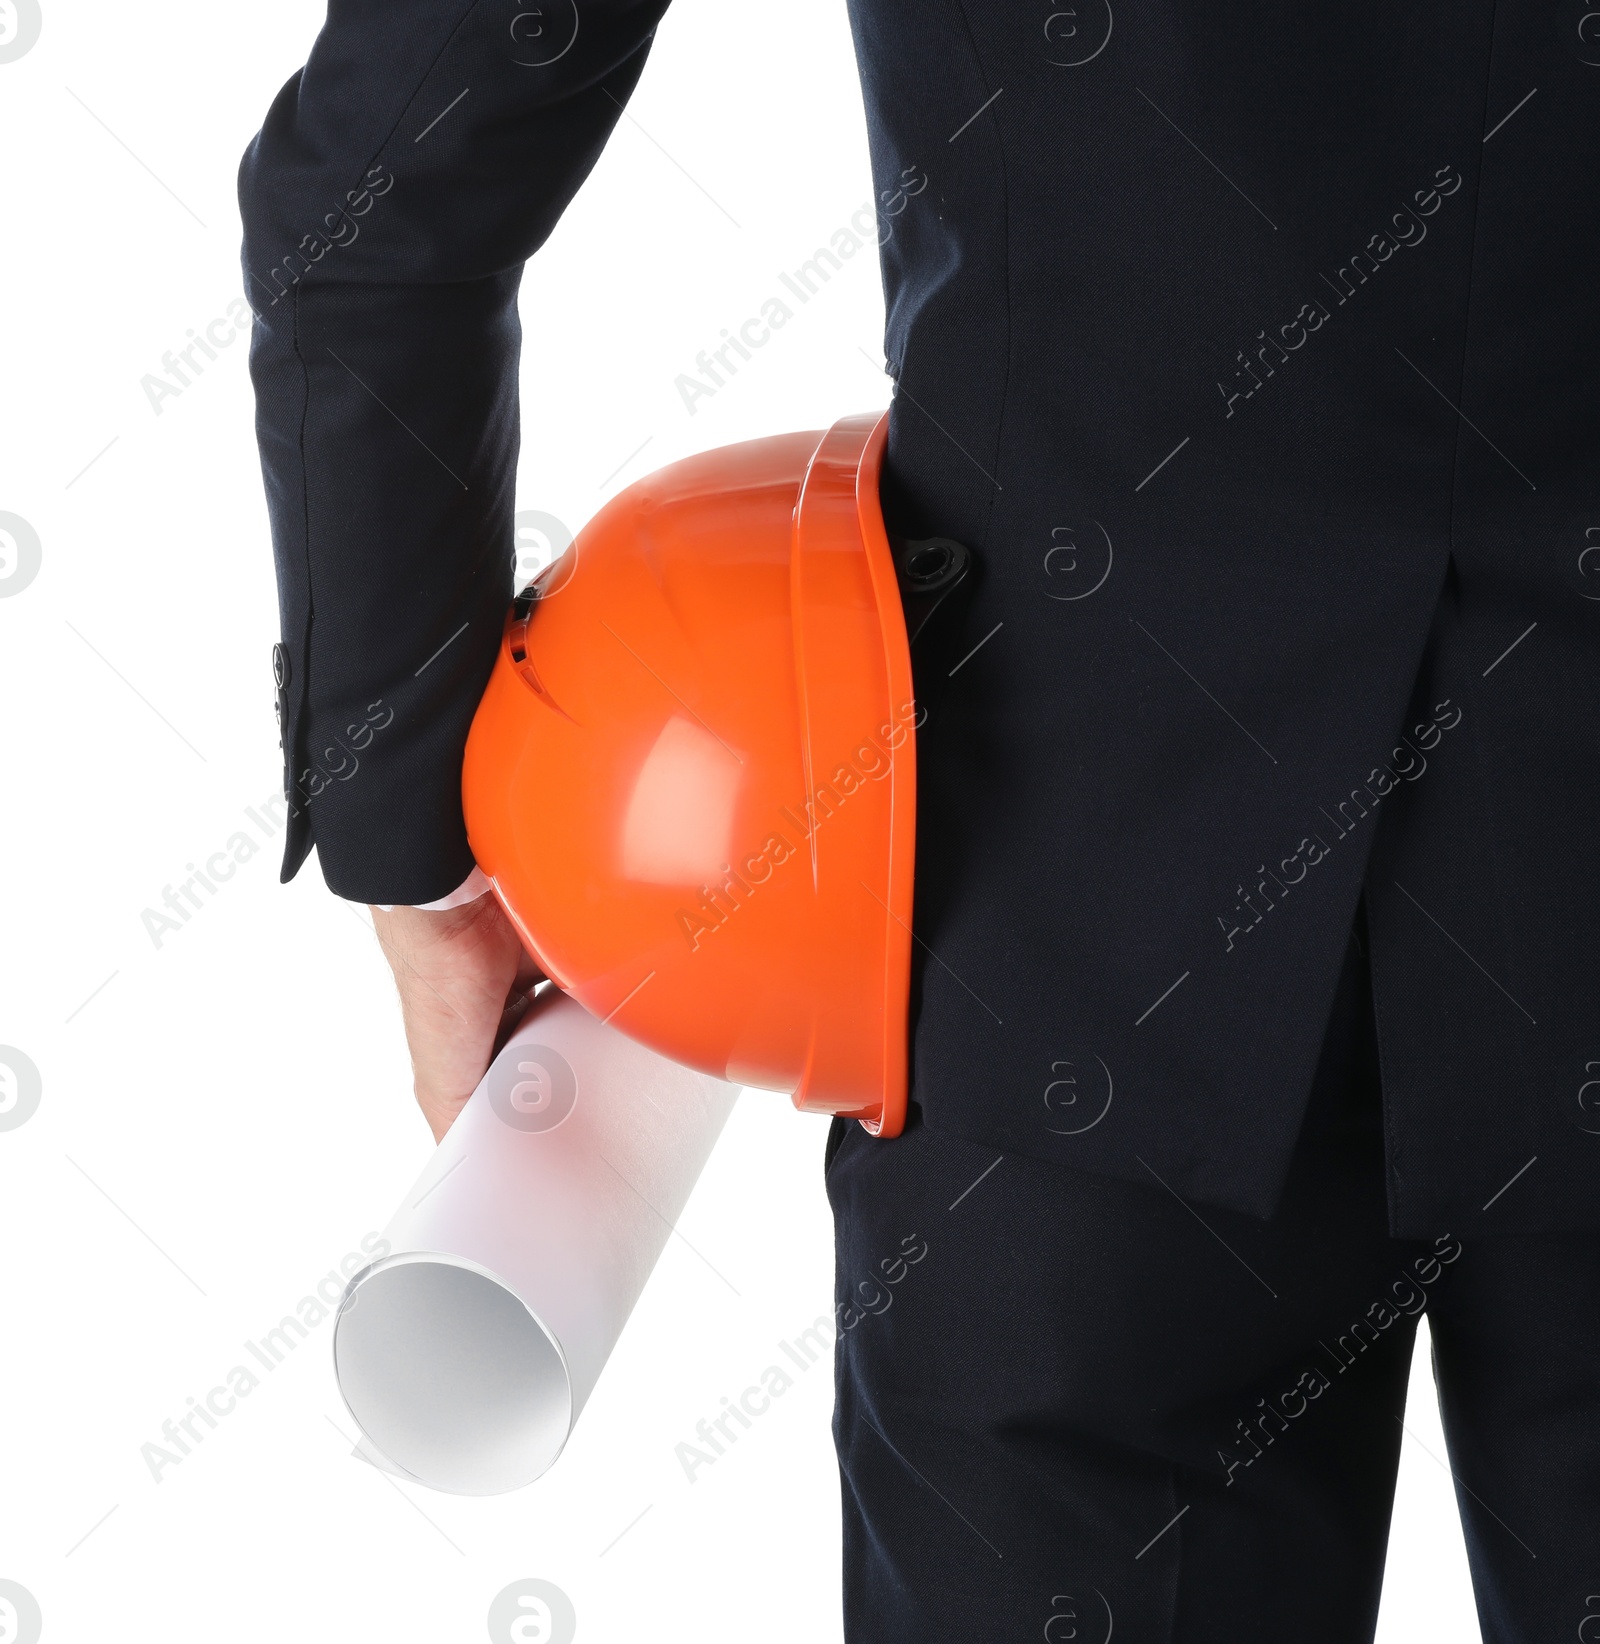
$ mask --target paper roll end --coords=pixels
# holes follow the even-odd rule
[[[478,1495],[500,1494],[531,1482],[549,1468],[565,1443],[572,1421],[572,1389],[560,1348],[517,1295],[491,1273],[449,1255],[411,1252],[385,1258],[352,1277],[335,1320],[333,1348],[340,1392],[363,1437],[354,1453],[377,1467],[449,1494]]]

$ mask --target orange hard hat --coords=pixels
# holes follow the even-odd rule
[[[844,418],[827,430],[762,438],[684,459],[615,496],[517,599],[466,749],[463,800],[471,849],[533,957],[554,982],[598,1016],[664,1055],[734,1082],[789,1092],[800,1109],[852,1116],[883,1137],[900,1133],[906,1102],[918,708],[913,690],[906,598],[950,587],[966,568],[965,550],[942,539],[890,547],[877,491],[889,418],[876,413]]]

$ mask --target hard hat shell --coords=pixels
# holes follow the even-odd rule
[[[466,748],[463,801],[473,853],[540,968],[591,1011],[660,1053],[735,1082],[789,1092],[800,1109],[853,1116],[880,1136],[898,1135],[905,1119],[914,841],[916,708],[906,623],[878,497],[887,413],[843,418],[827,430],[758,439],[687,458],[640,480],[611,500],[517,601]]]

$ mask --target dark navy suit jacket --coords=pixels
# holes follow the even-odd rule
[[[1056,4],[851,0],[883,230],[892,416],[884,504],[897,530],[962,539],[979,564],[953,673],[941,666],[921,733],[913,1092],[930,1126],[1262,1214],[1272,1208],[1296,1136],[1359,894],[1365,886],[1386,1100],[1391,1217],[1397,1232],[1472,1234],[1600,1225],[1600,30],[1581,0],[1355,0],[1338,8],[1159,0]],[[462,742],[500,634],[512,537],[520,273],[589,171],[639,76],[665,0],[335,0],[307,65],[276,99],[240,175],[259,427],[282,595],[280,698],[293,821],[285,874],[315,845],[333,890],[372,901],[426,901],[453,889],[471,866],[457,795]],[[363,742],[360,780],[339,781],[351,740]]]

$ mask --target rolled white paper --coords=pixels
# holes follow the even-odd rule
[[[357,1452],[381,1467],[440,1491],[465,1495],[497,1494],[534,1481],[554,1462],[598,1379],[733,1106],[739,1088],[669,1061],[607,1026],[553,987],[536,999],[384,1231],[391,1252],[350,1279],[336,1315],[333,1345],[339,1390],[363,1437]]]

